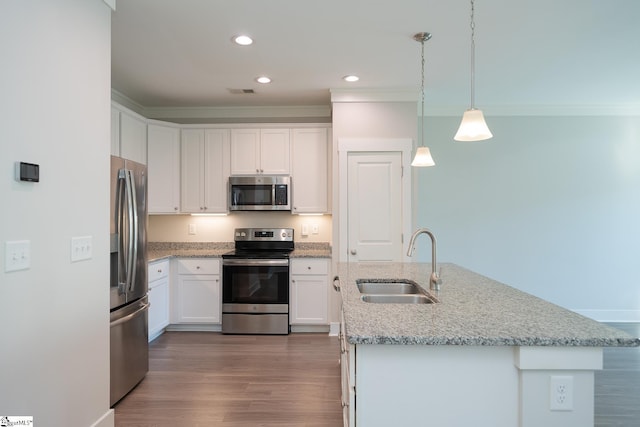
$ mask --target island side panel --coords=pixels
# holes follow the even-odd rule
[[[487,425],[494,427],[512,427],[518,425],[518,370],[514,365],[514,347],[380,345],[356,345],[356,426],[376,427],[426,425],[432,426]]]
[[[603,361],[602,347],[519,347],[516,351],[516,365],[520,373],[520,414],[519,427],[585,427],[594,425],[594,371],[602,369]],[[570,388],[567,394],[558,394],[555,388],[554,379],[570,380]],[[569,405],[553,403],[558,398]]]

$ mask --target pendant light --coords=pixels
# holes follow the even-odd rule
[[[475,34],[474,9],[474,0],[471,0],[471,89],[471,104],[469,109],[465,111],[459,128],[453,139],[457,141],[479,141],[489,139],[493,137],[484,119],[482,111],[475,108],[475,104],[474,100],[475,96]]]
[[[424,92],[425,94],[424,85],[425,65],[424,46],[424,42],[431,38],[431,34],[427,32],[422,32],[414,35],[414,40],[421,42],[421,71],[422,69],[421,78],[421,108],[420,112],[421,122],[421,132],[420,145],[417,149],[415,156],[410,166],[419,167],[425,167],[436,165],[430,153],[429,148],[424,146]]]

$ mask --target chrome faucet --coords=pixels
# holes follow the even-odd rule
[[[421,234],[426,234],[430,237],[432,245],[432,272],[429,281],[431,289],[436,290],[440,290],[440,286],[442,281],[437,272],[436,257],[436,239],[433,233],[429,230],[425,228],[420,228],[413,233],[410,239],[408,251],[407,256],[411,257],[415,249],[415,241],[417,237]]]

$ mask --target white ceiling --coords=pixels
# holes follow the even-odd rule
[[[420,45],[411,36],[423,30],[434,34],[426,44],[426,102],[428,111],[446,113],[466,108],[469,104],[470,2],[461,0],[119,0],[112,19],[112,88],[144,107],[202,107],[317,106],[330,104],[330,90],[378,91],[415,90],[417,100],[420,81]],[[476,106],[489,115],[525,107],[548,109],[606,107],[637,108],[640,104],[640,0],[476,0]],[[240,33],[250,34],[256,42],[247,48],[234,45],[230,37]],[[264,73],[274,79],[270,85],[260,85],[253,80]],[[340,79],[350,73],[360,75],[360,82],[349,84]],[[228,89],[255,89],[255,95],[230,94]]]

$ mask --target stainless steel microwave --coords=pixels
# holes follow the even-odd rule
[[[255,175],[257,176],[233,176],[229,177],[229,211],[291,211],[290,199],[291,195],[291,178],[288,176]]]

